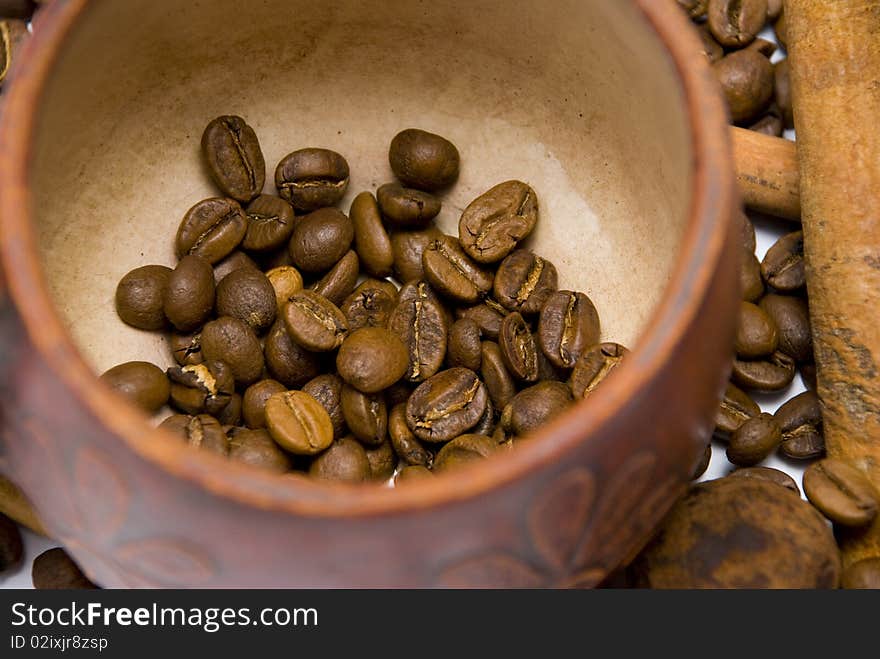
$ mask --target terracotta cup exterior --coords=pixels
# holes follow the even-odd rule
[[[343,0],[322,9],[310,2],[60,0],[47,6],[5,101],[0,146],[0,469],[27,493],[50,533],[69,549],[88,575],[103,586],[290,587],[592,587],[638,550],[685,486],[706,443],[726,376],[737,306],[737,253],[730,219],[735,196],[725,112],[695,35],[675,3],[650,0],[586,3],[577,0],[419,3]],[[493,184],[512,177],[530,181],[542,202],[539,228],[529,245],[558,265],[562,286],[587,292],[600,309],[604,340],[618,340],[634,350],[621,367],[590,397],[501,457],[399,488],[318,484],[301,477],[269,475],[180,445],[98,382],[95,373],[128,359],[147,358],[166,366],[170,360],[161,337],[125,328],[112,311],[115,283],[129,269],[151,262],[173,265],[172,238],[183,211],[214,191],[198,157],[199,133],[212,117],[240,113],[257,129],[267,160],[267,192],[278,160],[296,147],[325,146],[345,153],[353,169],[348,198],[391,179],[386,147],[396,131],[414,125],[448,135],[462,150],[462,177],[445,198],[440,226],[453,233],[463,205]]]

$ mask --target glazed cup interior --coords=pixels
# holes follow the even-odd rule
[[[560,287],[587,293],[600,310],[603,339],[635,347],[663,295],[677,261],[691,202],[693,153],[683,92],[670,57],[634,3],[557,0],[551,3],[505,0],[431,2],[342,0],[327,4],[295,0],[237,1],[128,0],[121,2],[92,1],[67,37],[40,97],[30,168],[36,234],[47,284],[57,311],[86,362],[98,373],[122,361],[147,360],[164,367],[172,363],[164,335],[131,329],[119,320],[114,310],[114,289],[125,272],[147,263],[174,265],[173,238],[184,212],[198,200],[217,194],[200,159],[200,135],[210,119],[223,114],[243,115],[258,134],[267,162],[266,192],[274,193],[274,166],[288,151],[316,145],[342,152],[351,166],[351,183],[340,207],[346,211],[353,196],[392,180],[387,154],[389,141],[402,128],[417,127],[441,134],[456,144],[463,160],[460,181],[443,196],[439,226],[454,235],[462,208],[492,185],[515,177],[531,184],[540,199],[540,220],[528,246],[558,266]]]

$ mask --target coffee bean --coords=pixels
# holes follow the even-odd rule
[[[240,116],[220,116],[209,123],[202,136],[202,151],[212,177],[220,190],[226,195],[242,202],[248,202],[261,192],[265,183],[265,163],[258,139],[254,131]]]
[[[739,225],[743,248],[746,252],[754,256],[756,245],[756,233],[754,225],[747,215],[742,210],[738,210],[734,212],[736,218],[735,222]]]
[[[400,470],[400,471],[395,478],[395,485],[399,485],[405,483],[409,483],[427,478],[433,478],[433,472],[421,465],[414,465],[412,466],[407,466]]]
[[[796,291],[804,287],[806,282],[805,267],[803,255],[803,231],[796,231],[783,236],[769,248],[761,264],[762,275],[768,284],[779,291],[787,292]]]
[[[144,330],[159,330],[164,328],[167,323],[163,309],[164,302],[172,269],[165,266],[157,265],[148,265],[131,270],[120,281],[115,292],[115,303],[117,312],[121,320],[132,327]]]
[[[756,303],[764,293],[764,284],[761,273],[760,264],[754,252],[743,252],[742,255],[740,274],[740,283],[742,291],[742,300],[747,302]]]
[[[496,413],[490,397],[487,400],[486,409],[483,415],[474,427],[470,431],[471,434],[479,434],[489,436],[493,435],[496,425],[495,421],[496,417]]]
[[[18,566],[22,560],[24,553],[23,543],[20,531],[15,523],[4,515],[0,514],[0,574]]]
[[[265,404],[265,413],[268,429],[273,439],[283,448],[297,455],[315,455],[327,448],[333,442],[333,427],[329,415],[322,405],[309,394],[299,391],[288,391],[272,395]]]
[[[406,403],[399,403],[393,407],[388,417],[388,431],[393,449],[404,465],[416,465],[430,468],[433,463],[433,454],[424,447],[410,429],[406,421]]]
[[[600,321],[598,313],[592,302],[585,294],[568,291],[557,291],[549,296],[540,313],[537,335],[541,350],[554,366],[565,369],[573,368],[585,350],[599,342],[600,334]]]
[[[768,357],[755,360],[746,360],[734,359],[731,378],[736,385],[746,389],[765,392],[773,392],[783,390],[792,382],[796,370],[794,360],[786,354],[778,350]]]
[[[756,38],[744,48],[754,51],[770,59],[777,49],[777,45],[772,41],[761,38]]]
[[[847,463],[836,459],[826,458],[810,465],[804,472],[803,481],[804,492],[810,502],[832,522],[849,527],[859,527],[869,525],[877,515],[880,499],[876,490],[862,471]]]
[[[213,265],[234,251],[244,237],[247,229],[247,218],[242,208],[235,200],[226,198],[210,198],[197,203],[186,213],[178,229],[176,240],[176,251],[178,258],[188,255],[200,256]]]
[[[242,244],[243,249],[263,252],[280,248],[288,242],[293,232],[295,219],[294,210],[288,202],[276,196],[260,194],[246,207],[247,228]]]
[[[276,304],[276,313],[280,313],[284,306],[292,295],[303,289],[303,280],[301,275],[295,267],[291,266],[281,266],[268,270],[266,276],[273,288],[275,294]]]
[[[318,148],[307,148],[292,152],[283,158],[276,168],[275,183],[280,196],[287,201],[299,212],[308,212],[333,205],[340,201],[344,195],[349,183],[349,166],[344,157],[334,151]]]
[[[306,349],[316,352],[327,352],[337,349],[342,343],[348,332],[347,321],[341,311],[329,300],[310,290],[303,290],[292,295],[282,311],[282,318],[289,334],[294,341]]]
[[[451,236],[443,236],[430,242],[423,252],[423,267],[426,279],[439,294],[458,303],[473,304],[492,290],[493,274],[476,264],[465,254],[457,240]]]
[[[243,400],[241,395],[237,393],[233,393],[230,398],[228,403],[219,414],[217,418],[221,425],[225,428],[229,426],[240,426],[242,419],[242,412]]]
[[[266,338],[265,345],[265,361],[270,374],[288,388],[298,388],[319,374],[322,369],[322,363],[319,355],[309,351],[294,342],[288,333],[283,320],[279,319],[271,328]]]
[[[387,439],[376,448],[364,449],[370,466],[370,475],[369,480],[378,481],[386,481],[392,477],[397,465],[397,457],[392,446],[390,441]]]
[[[312,379],[302,387],[302,391],[312,396],[324,407],[330,417],[333,427],[334,439],[338,439],[347,434],[348,430],[342,408],[342,392],[344,383],[341,377],[334,373],[325,373]]]
[[[394,260],[394,256],[391,239],[382,223],[382,219],[376,199],[370,192],[363,192],[356,196],[351,205],[349,215],[353,226],[355,249],[365,272],[373,277],[382,278],[389,276],[392,272]]]
[[[422,263],[422,258],[425,248],[433,241],[443,236],[442,232],[431,222],[425,229],[416,231],[396,231],[391,236],[394,276],[402,283],[426,279]]]
[[[516,393],[516,385],[505,364],[501,349],[497,343],[490,341],[484,341],[481,345],[481,367],[480,374],[485,384],[489,398],[496,409],[503,410]]]
[[[405,185],[427,191],[434,191],[448,187],[457,180],[459,174],[460,160],[459,152],[453,144],[441,136],[421,130],[411,128],[399,132],[392,140],[389,151],[389,163],[396,177]]]
[[[324,297],[337,306],[341,304],[353,291],[360,273],[360,266],[357,254],[353,250],[349,250],[323,277],[310,287],[311,290]]]
[[[226,362],[229,366],[237,384],[248,385],[260,379],[264,365],[264,358],[260,342],[250,325],[236,318],[224,316],[206,324],[201,332],[202,350],[206,361],[216,360]]]
[[[706,15],[708,6],[708,0],[677,0],[678,4],[686,11],[692,19],[696,19],[704,17]]]
[[[253,328],[255,332],[260,333],[269,328],[276,319],[276,303],[275,290],[266,276],[258,270],[251,268],[243,268],[234,271],[223,278],[216,289],[216,311],[219,316],[229,316],[245,322]]]
[[[538,216],[538,207],[537,196],[531,187],[519,181],[511,180],[495,186],[470,203],[461,216],[459,223],[459,237],[463,250],[477,262],[486,264],[501,261],[513,251],[519,242],[531,234],[537,222]]]
[[[367,446],[375,447],[382,443],[387,436],[388,422],[387,406],[383,394],[379,392],[370,394],[361,392],[346,383],[342,388],[341,399],[341,408],[345,421],[351,432],[356,438]]]
[[[190,415],[196,415],[204,413],[217,416],[228,406],[235,391],[235,384],[231,369],[224,361],[209,361],[203,364],[171,367],[167,371],[167,376],[171,383],[170,400],[174,407]]]
[[[362,445],[350,437],[346,437],[335,441],[322,453],[314,459],[309,469],[309,475],[316,479],[349,482],[363,482],[370,479],[372,474],[370,462]]]
[[[336,361],[337,370],[344,380],[358,390],[367,393],[374,393],[384,390],[405,375],[409,364],[409,354],[407,348],[396,334],[384,328],[370,327],[359,329],[349,334],[340,346]]]
[[[473,320],[479,326],[481,334],[485,338],[493,341],[497,341],[500,333],[501,324],[509,312],[492,298],[486,298],[481,302],[473,306],[462,308],[456,308],[455,313],[457,319],[465,318]]]
[[[163,311],[167,319],[181,332],[188,332],[198,329],[210,316],[213,309],[215,296],[215,286],[213,270],[207,261],[198,256],[189,255],[182,258],[170,275],[163,307]]]
[[[775,323],[779,330],[779,349],[800,362],[813,362],[813,346],[811,326],[807,302],[802,298],[772,294],[768,294],[761,299],[759,305]]]
[[[256,252],[252,253],[259,266],[260,269],[267,273],[273,269],[288,266],[293,266],[293,258],[290,256],[289,243],[282,248],[263,253]]]
[[[219,284],[220,281],[233,271],[243,268],[247,268],[260,269],[256,263],[246,254],[239,250],[235,250],[215,264],[213,268],[214,278],[215,284]]]
[[[516,379],[526,382],[534,382],[538,377],[538,347],[529,327],[520,313],[515,312],[508,315],[502,323],[499,339],[499,345],[504,363],[508,370]]]
[[[465,433],[476,425],[484,414],[488,398],[486,388],[474,372],[464,368],[456,367],[436,374],[424,382],[414,391],[407,404],[407,424],[416,436],[423,440],[433,442],[444,442]]]
[[[817,383],[816,366],[813,362],[808,364],[801,364],[799,367],[802,382],[807,389],[813,391],[817,391]]]
[[[497,444],[488,436],[476,434],[466,434],[455,438],[442,447],[435,458],[434,471],[444,471],[474,462],[488,457],[498,450]]]
[[[467,318],[462,318],[453,323],[449,331],[446,359],[448,367],[462,366],[476,372],[480,371],[481,359],[481,335],[479,327],[475,321]]]
[[[841,588],[848,589],[871,589],[875,590],[880,589],[880,558],[866,558],[852,564],[844,570],[841,579]]]
[[[389,408],[398,404],[406,402],[414,389],[416,385],[413,384],[404,379],[403,379],[390,386],[385,392],[386,401],[389,407]]]
[[[763,116],[748,126],[749,130],[755,131],[765,135],[776,137],[781,137],[784,132],[784,126],[781,112],[775,104],[771,103]]]
[[[153,413],[159,410],[168,401],[170,393],[170,384],[164,372],[159,368],[151,363],[140,361],[133,361],[118,365],[104,372],[100,377],[101,381],[115,391],[128,399],[146,412]]]
[[[800,497],[800,491],[796,482],[791,476],[784,472],[770,467],[760,466],[740,468],[728,474],[727,478],[738,478],[755,479],[775,483],[792,491]]]
[[[263,379],[249,386],[244,393],[242,407],[242,413],[246,426],[251,429],[266,428],[265,409],[266,400],[273,395],[287,390],[285,386],[276,380],[270,379]]]
[[[696,465],[692,471],[691,480],[698,480],[707,470],[711,461],[712,453],[712,448],[711,443],[707,444]]]
[[[750,43],[762,29],[767,18],[767,0],[709,0],[708,7],[708,25],[713,35],[719,43],[728,48],[740,48]]]
[[[566,384],[561,382],[548,381],[539,383],[518,392],[504,409],[501,419],[501,424],[507,434],[519,437],[529,434],[541,426],[547,423],[570,407],[573,400],[570,388]]]
[[[735,431],[746,421],[759,415],[761,411],[757,403],[747,394],[733,384],[728,384],[723,398],[716,413],[715,422],[716,434],[726,435]]]
[[[334,208],[321,208],[299,219],[294,229],[289,245],[289,249],[293,262],[301,271],[311,273],[325,272],[338,262],[348,251],[354,238],[354,229],[350,220],[342,213]]]
[[[575,398],[586,398],[617,368],[629,351],[624,346],[611,342],[596,344],[584,352],[574,369],[568,382]]]
[[[788,59],[786,58],[774,64],[773,68],[774,74],[774,96],[776,104],[779,109],[783,120],[783,124],[786,129],[794,128],[792,106],[789,66]]]
[[[348,296],[343,303],[341,309],[347,320],[351,331],[366,327],[386,327],[391,313],[398,302],[398,290],[391,282],[375,279],[367,279]]]
[[[410,382],[421,382],[437,373],[445,357],[449,325],[445,311],[434,293],[426,282],[414,281],[403,286],[399,293],[399,301],[388,319],[388,329],[395,333],[406,347],[409,355],[409,361],[406,377]]]
[[[438,215],[441,209],[441,203],[439,199],[426,192],[410,188],[406,188],[396,183],[390,183],[379,186],[376,197],[382,216],[397,229],[417,229],[426,226],[428,222]]]
[[[724,56],[724,49],[715,39],[712,35],[706,23],[697,26],[697,32],[700,38],[702,46],[701,51],[710,64],[716,62]]]
[[[741,359],[753,359],[769,355],[775,351],[778,345],[778,329],[770,317],[757,305],[747,302],[741,302],[738,323],[734,345],[737,356]]]
[[[273,440],[270,434],[265,429],[240,429],[231,436],[228,442],[230,458],[265,470],[277,473],[285,473],[291,470],[293,466],[290,458]]]
[[[32,581],[34,588],[39,590],[74,589],[97,589],[96,585],[90,581],[72,559],[62,548],[57,547],[45,551],[35,558],[32,567]]]
[[[767,58],[757,52],[748,50],[738,50],[730,53],[711,65],[720,84],[728,106],[732,120],[738,123],[754,120],[768,105],[772,97],[774,79],[772,66]]]
[[[538,313],[552,293],[557,290],[557,271],[553,264],[529,251],[520,249],[513,252],[502,261],[495,275],[494,284],[494,298],[506,309],[519,312],[525,315]]]
[[[772,414],[762,413],[757,416],[747,419],[732,433],[727,449],[726,454],[729,461],[738,466],[748,467],[759,463],[771,454],[778,446],[782,440],[781,429]]]
[[[225,456],[228,452],[228,440],[219,421],[210,415],[202,414],[195,416],[183,414],[176,414],[165,419],[158,427],[164,430],[169,431],[185,441],[189,446]]]

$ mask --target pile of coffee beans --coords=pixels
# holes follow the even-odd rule
[[[587,294],[560,289],[554,263],[522,246],[540,219],[537,192],[517,179],[501,182],[472,201],[460,215],[458,235],[444,235],[433,222],[443,206],[440,194],[456,182],[460,167],[460,151],[445,138],[419,129],[403,129],[389,144],[389,162],[397,180],[355,196],[347,215],[336,207],[348,189],[351,168],[342,154],[322,148],[301,148],[285,156],[274,170],[277,195],[263,194],[267,169],[257,135],[242,117],[222,116],[210,122],[201,139],[203,158],[221,196],[204,199],[185,212],[174,240],[176,266],[144,265],[131,271],[117,284],[116,307],[120,319],[137,329],[168,332],[168,352],[176,364],[166,370],[146,362],[126,362],[104,372],[102,381],[153,414],[169,404],[176,412],[160,425],[193,446],[277,473],[300,471],[320,479],[356,482],[418,478],[503,451],[590,393],[612,372],[627,352],[622,345],[600,342],[600,316]]]

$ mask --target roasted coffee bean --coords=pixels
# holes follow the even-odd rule
[[[678,4],[686,11],[692,19],[696,19],[704,17],[706,15],[708,6],[708,0],[677,0]]]
[[[222,410],[217,417],[222,426],[239,426],[242,421],[242,412],[243,400],[241,395],[237,393],[233,393],[230,398],[228,403]]]
[[[764,292],[764,284],[761,273],[760,263],[754,253],[743,251],[740,272],[740,281],[742,292],[742,300],[748,302],[755,303],[760,299]]]
[[[740,302],[739,318],[734,345],[737,356],[741,359],[753,359],[766,356],[774,352],[778,345],[778,329],[770,317],[757,305],[747,302]]]
[[[793,478],[784,472],[774,468],[762,466],[755,466],[736,469],[727,476],[729,478],[738,478],[755,479],[775,483],[794,492],[800,497],[800,491],[797,484]]]
[[[196,415],[204,413],[217,416],[226,408],[235,392],[235,384],[231,369],[224,361],[209,361],[203,364],[171,367],[167,371],[167,376],[171,383],[170,401],[174,407],[190,415]]]
[[[355,249],[365,272],[373,277],[382,278],[389,276],[393,271],[394,256],[391,239],[382,222],[382,217],[376,200],[372,193],[365,191],[356,196],[351,205],[349,215],[353,226]]]
[[[496,342],[486,341],[481,344],[481,367],[480,374],[485,384],[489,398],[496,409],[503,410],[516,393],[516,385],[505,364],[501,349]]]
[[[770,59],[777,49],[777,45],[772,41],[761,38],[756,38],[747,45],[746,49],[755,51]]]
[[[784,132],[784,126],[781,112],[775,104],[771,104],[764,115],[748,126],[749,130],[776,137],[781,137]]]
[[[754,255],[756,247],[756,233],[754,225],[747,215],[741,209],[735,212],[736,219],[735,222],[739,225],[743,248],[745,252]]]
[[[396,334],[387,329],[378,327],[369,327],[359,329],[349,334],[341,344],[336,360],[337,369],[341,377],[349,384],[360,391],[367,393],[374,393],[384,390],[405,375],[409,365],[409,354],[407,348]]]
[[[712,448],[711,443],[707,444],[696,465],[692,471],[691,480],[698,480],[707,470],[711,461],[712,453]]]
[[[213,265],[234,251],[244,238],[247,228],[247,218],[242,208],[235,200],[226,198],[210,198],[197,203],[186,213],[178,229],[176,240],[176,250],[178,258],[188,255],[200,256]]]
[[[557,291],[549,296],[540,313],[537,336],[541,350],[554,366],[565,369],[573,368],[585,350],[599,342],[600,334],[600,321],[598,313],[592,302],[585,294],[568,291]]]
[[[282,248],[264,253],[253,252],[252,254],[260,269],[268,274],[269,270],[286,266],[293,266],[293,258],[290,256],[289,243]]]
[[[246,207],[247,229],[242,244],[243,249],[264,252],[279,248],[287,244],[293,232],[295,219],[294,210],[288,202],[276,196],[260,194]]]
[[[322,363],[319,355],[309,351],[297,344],[290,336],[287,331],[283,320],[279,319],[274,324],[267,335],[265,343],[265,357],[266,365],[270,374],[288,388],[298,388],[322,372]]]
[[[442,447],[435,458],[434,471],[444,471],[489,457],[499,449],[495,441],[485,435],[473,434],[466,434],[455,438]]]
[[[406,402],[414,389],[416,385],[403,379],[392,385],[385,391],[386,401],[389,407],[389,408],[398,404]]]
[[[349,184],[349,166],[344,157],[334,151],[318,148],[307,148],[292,152],[283,158],[276,168],[275,183],[281,197],[290,203],[298,212],[309,212],[321,208],[332,206],[341,200]]]
[[[773,68],[774,72],[774,97],[781,114],[785,128],[788,129],[794,128],[792,106],[789,67],[788,59],[786,58],[774,64]]]
[[[730,53],[711,65],[720,84],[733,120],[738,123],[755,120],[768,105],[773,95],[773,68],[768,59],[759,53],[751,50],[738,50]]]
[[[746,421],[759,415],[761,411],[757,403],[747,394],[733,384],[728,384],[723,398],[716,413],[715,422],[716,434],[726,435],[735,431]]]
[[[341,212],[334,208],[321,208],[299,219],[295,226],[289,245],[289,249],[294,265],[304,272],[313,273],[325,272],[338,262],[348,251],[354,238],[354,229],[350,220]]]
[[[239,250],[235,250],[215,264],[213,268],[214,278],[215,284],[219,284],[220,281],[233,271],[243,268],[249,268],[260,269],[256,263],[246,254]]]
[[[207,323],[202,330],[201,337],[203,354],[206,361],[216,360],[225,362],[230,368],[237,384],[248,385],[260,379],[264,365],[264,358],[260,342],[250,325],[241,320],[227,316],[222,316],[217,320]]]
[[[768,284],[779,291],[787,292],[796,291],[804,287],[806,280],[803,252],[803,231],[796,231],[783,236],[769,248],[761,264],[762,275]]]
[[[501,424],[507,434],[521,437],[532,432],[566,410],[571,405],[573,400],[570,388],[565,383],[549,381],[539,383],[521,391],[512,399],[504,409],[501,419]]]
[[[871,589],[876,590],[880,589],[880,558],[866,558],[852,564],[845,569],[841,577],[841,588],[848,589]]]
[[[341,399],[341,408],[346,423],[352,434],[360,441],[366,445],[372,447],[378,446],[387,437],[388,421],[388,413],[384,395],[380,392],[368,394],[361,392],[346,383],[342,388]]]
[[[312,379],[302,387],[302,391],[309,394],[319,402],[329,414],[333,427],[334,439],[338,439],[346,434],[348,430],[342,408],[342,391],[344,383],[341,377],[334,373],[325,373]]]
[[[395,477],[395,485],[399,485],[405,483],[409,483],[427,478],[433,478],[433,472],[426,467],[419,465],[405,466]]]
[[[62,589],[66,590],[97,589],[98,587],[87,578],[79,567],[62,548],[58,547],[45,551],[35,558],[32,567],[32,582],[35,589],[42,590],[51,590]]]
[[[748,467],[759,463],[771,454],[778,446],[782,440],[781,429],[772,414],[762,413],[757,416],[748,419],[739,426],[731,435],[726,454],[729,461],[738,466]]]
[[[115,298],[116,311],[122,321],[135,328],[145,330],[159,330],[164,328],[167,323],[163,309],[165,299],[172,270],[166,266],[156,265],[148,265],[131,270],[120,281],[116,289]]]
[[[382,444],[375,448],[364,449],[370,465],[370,480],[377,481],[387,481],[393,476],[397,465],[397,457],[390,442],[387,438]]]
[[[407,188],[395,183],[381,185],[375,194],[381,214],[390,224],[399,229],[417,229],[423,227],[440,213],[441,207],[441,201],[429,193],[415,189]]]
[[[796,370],[794,360],[786,354],[778,350],[768,357],[755,360],[746,360],[734,359],[731,378],[735,384],[741,388],[764,392],[773,392],[783,390],[792,382]]]
[[[311,290],[324,297],[337,306],[342,304],[347,297],[352,293],[356,285],[360,272],[360,265],[357,254],[353,250],[349,250],[323,277],[310,287]]]
[[[494,298],[506,309],[519,312],[525,315],[538,313],[552,293],[557,290],[557,271],[553,264],[527,250],[521,249],[513,252],[501,262],[494,279]]]
[[[267,271],[266,276],[273,288],[275,294],[276,304],[276,309],[279,314],[291,296],[303,289],[303,280],[301,275],[295,267],[291,266],[280,266]]]
[[[462,318],[453,323],[449,331],[446,359],[448,367],[462,366],[476,372],[480,371],[481,359],[481,332],[476,322],[467,318]]]
[[[269,328],[276,319],[276,303],[275,290],[266,276],[258,270],[251,268],[242,268],[232,272],[222,279],[216,289],[216,311],[219,316],[229,316],[245,322],[253,328],[255,332],[260,333]]]
[[[333,426],[329,415],[322,405],[309,394],[299,391],[287,391],[272,395],[267,401],[265,407],[265,415],[268,429],[273,439],[286,450],[298,455],[315,455],[327,448],[333,442]]]
[[[719,61],[724,55],[724,49],[715,39],[712,35],[706,23],[697,26],[697,32],[700,38],[702,46],[701,51],[710,64]]]
[[[219,421],[212,416],[203,414],[195,416],[183,414],[176,414],[165,419],[158,427],[169,431],[182,439],[190,446],[212,452],[216,454],[225,456],[228,452],[228,444],[227,437]]]
[[[418,129],[411,128],[402,131],[393,138],[389,150],[389,163],[396,177],[405,185],[422,190],[435,191],[448,187],[458,179],[460,163],[459,152],[453,144],[441,136]]]
[[[388,416],[388,431],[393,449],[404,465],[417,465],[430,468],[433,463],[433,454],[424,447],[410,429],[406,421],[406,402],[394,406]]]
[[[501,324],[509,311],[502,306],[492,298],[487,298],[472,307],[456,308],[455,313],[457,319],[467,318],[476,322],[483,337],[493,341],[497,341],[500,333]]]
[[[153,413],[157,411],[168,401],[170,393],[170,383],[164,372],[159,368],[151,363],[140,361],[133,361],[118,365],[104,372],[100,377],[101,381],[118,393],[124,396],[143,410],[149,413]]]
[[[388,328],[398,336],[407,348],[409,356],[409,361],[406,377],[410,382],[421,382],[434,375],[440,368],[445,357],[449,325],[445,310],[428,284],[422,281],[406,283],[400,291],[398,302],[388,319]]]
[[[779,330],[779,349],[795,359],[800,363],[813,361],[813,346],[811,326],[807,302],[802,298],[772,294],[768,294],[761,299],[759,306],[773,321]]]
[[[313,460],[309,469],[309,475],[316,479],[349,482],[363,482],[371,479],[372,471],[368,457],[363,446],[351,437],[345,437],[335,441],[322,453]]]
[[[280,473],[285,473],[291,470],[293,466],[291,459],[275,442],[267,431],[263,429],[243,429],[237,431],[230,437],[228,442],[230,458],[265,470]]]
[[[245,390],[242,403],[242,411],[244,422],[249,429],[266,428],[265,409],[266,400],[273,395],[287,390],[285,386],[276,380],[270,379],[263,379],[251,385]]]
[[[423,252],[423,267],[426,279],[439,294],[458,303],[473,304],[492,290],[493,274],[476,264],[465,254],[457,240],[451,236],[443,236],[430,242]]]
[[[393,268],[395,277],[401,282],[406,283],[412,281],[421,280],[425,278],[422,260],[424,250],[430,243],[445,235],[431,222],[425,229],[414,231],[398,231],[391,234],[391,241],[393,257]]]
[[[708,0],[708,25],[713,35],[719,43],[728,48],[741,48],[753,41],[764,25],[767,19],[767,0]]]
[[[207,261],[198,256],[188,255],[181,259],[169,277],[163,309],[166,318],[181,332],[188,332],[198,329],[210,316],[213,309],[215,297],[215,286],[213,270]]]
[[[463,250],[475,261],[485,264],[499,262],[509,255],[516,247],[519,242],[531,234],[538,220],[538,201],[534,190],[526,184],[515,180],[510,180],[495,186],[470,203],[461,216],[459,223],[459,237]]]
[[[254,131],[240,116],[221,116],[209,123],[202,136],[202,151],[212,177],[220,190],[226,195],[241,202],[248,202],[261,192],[265,183],[265,162],[258,139]]]
[[[810,502],[830,520],[836,524],[849,527],[859,527],[869,525],[877,515],[880,499],[876,490],[862,471],[841,460],[826,458],[810,465],[804,472],[803,481],[804,492]]]
[[[569,384],[575,398],[585,398],[590,394],[614,371],[629,352],[625,347],[613,342],[609,342],[595,345],[584,352],[574,369],[569,380]]]
[[[0,574],[12,569],[19,565],[22,560],[24,552],[23,543],[20,531],[15,523],[3,514],[0,514]]]
[[[474,372],[464,368],[456,367],[438,373],[421,384],[413,393],[408,401],[406,410],[408,426],[419,439],[432,442],[444,442],[465,433],[475,426],[484,414],[488,398],[486,388]]]
[[[543,352],[539,350],[537,354],[538,362],[538,380],[548,380],[565,382],[568,378],[572,369],[563,369],[556,366],[551,362]]]
[[[808,364],[801,364],[799,368],[802,382],[807,389],[811,391],[817,391],[817,383],[816,366],[813,362]]]
[[[839,552],[829,525],[811,506],[797,496],[776,484],[758,479],[727,477],[694,485],[665,518],[658,534],[631,566],[639,586],[655,588],[752,588],[836,588],[841,567]]]
[[[391,313],[398,302],[398,292],[396,287],[389,281],[374,279],[367,279],[354,290],[344,301],[340,308],[347,320],[351,331],[366,327],[386,327]]]
[[[294,341],[306,349],[316,352],[329,352],[339,347],[348,333],[347,321],[341,311],[331,302],[322,296],[310,290],[303,290],[290,297],[282,312],[282,316],[287,330]]]
[[[496,417],[495,409],[490,396],[487,400],[486,409],[483,415],[477,423],[471,430],[471,434],[479,434],[489,436],[493,435],[496,425],[495,421]]]
[[[515,312],[508,315],[502,323],[498,342],[505,365],[510,373],[518,380],[526,382],[534,382],[539,376],[538,354],[539,349],[528,325],[520,314]]]

